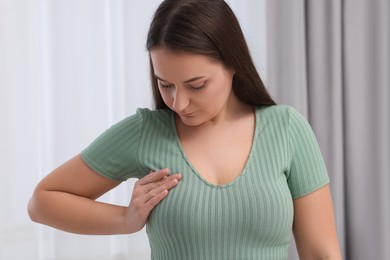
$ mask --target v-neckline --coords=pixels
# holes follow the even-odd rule
[[[194,174],[204,183],[212,188],[221,189],[229,187],[235,184],[241,177],[245,175],[248,167],[251,162],[251,158],[253,157],[255,146],[257,139],[259,129],[258,122],[259,120],[257,110],[255,107],[254,112],[254,119],[255,117],[254,129],[251,147],[247,158],[243,168],[239,174],[235,178],[228,182],[224,184],[216,184],[212,183],[202,176],[194,166],[191,162],[187,156],[181,143],[176,125],[175,116],[175,112],[171,111],[171,126],[173,129],[177,146],[181,153],[183,158],[188,165],[191,169]]]

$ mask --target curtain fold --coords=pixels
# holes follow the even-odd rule
[[[267,82],[271,92],[279,102],[290,104],[307,116],[318,139],[329,172],[334,203],[338,234],[345,259],[390,259],[390,250],[387,244],[389,240],[390,228],[389,222],[390,216],[389,168],[390,146],[389,135],[390,121],[389,109],[390,91],[389,66],[390,60],[389,47],[390,31],[389,27],[390,3],[385,0],[330,0],[314,1],[304,0],[282,1],[268,0],[267,5],[267,35],[268,67]],[[296,253],[292,250],[290,259],[298,259]]]

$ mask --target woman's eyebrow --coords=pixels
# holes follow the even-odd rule
[[[204,76],[196,76],[198,77],[194,77],[183,82],[184,83],[188,83],[204,78]],[[156,78],[161,81],[168,82],[170,81],[165,80],[160,77],[156,75],[155,76]]]

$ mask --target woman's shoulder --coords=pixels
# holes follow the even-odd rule
[[[137,108],[136,113],[138,115],[144,117],[150,117],[157,118],[170,117],[172,113],[173,112],[169,109],[159,109],[153,110],[149,108],[143,107],[145,108]]]
[[[282,104],[278,104],[276,105],[262,106],[256,107],[256,113],[262,117],[262,118],[275,119],[279,119],[288,120],[291,115],[301,114],[293,107],[288,105]]]
[[[148,113],[152,114],[159,113],[170,113],[168,112],[172,110],[167,109],[152,109],[148,107],[140,107],[136,109],[137,113]]]
[[[306,117],[295,108],[291,106],[283,104],[278,105],[266,106],[256,107],[256,117],[262,124],[275,126],[276,127],[280,127],[284,126],[287,129],[295,129],[310,128],[310,125]]]
[[[135,115],[132,115],[141,119],[143,123],[143,125],[148,125],[148,127],[156,126],[157,127],[161,127],[163,126],[168,127],[171,125],[172,115],[172,111],[169,109],[160,109],[152,110],[149,108],[138,108]]]
[[[150,126],[153,125],[169,124],[171,116],[171,111],[166,109],[152,110],[149,108],[137,108],[135,113],[129,115],[114,124],[109,128],[114,129],[127,129],[132,126],[137,125],[142,126],[146,124]]]
[[[259,111],[270,113],[285,113],[296,112],[297,110],[293,107],[289,105],[283,104],[277,104],[275,105],[268,105],[260,106],[256,107],[256,110]]]

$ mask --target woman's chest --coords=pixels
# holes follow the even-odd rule
[[[217,185],[223,185],[231,182],[239,176],[244,170],[251,153],[251,150],[254,138],[254,126],[248,122],[247,124],[239,124],[234,127],[227,127],[223,129],[215,129],[208,131],[199,131],[194,134],[187,133],[183,134],[178,133],[179,137],[179,147],[182,151],[184,157],[197,173],[210,183]]]
[[[209,183],[199,175],[193,173],[190,167],[181,170],[183,178],[176,188],[170,191],[169,195],[155,208],[150,216],[148,224],[148,234],[152,244],[154,240],[170,241],[171,245],[185,247],[189,244],[194,245],[208,244],[214,248],[223,247],[222,243],[237,243],[237,239],[245,244],[255,243],[259,245],[288,244],[292,228],[293,208],[291,196],[282,167],[274,167],[271,174],[269,166],[259,170],[255,162],[251,162],[242,174],[232,182],[226,185],[218,186]],[[190,247],[185,250],[192,250]]]

